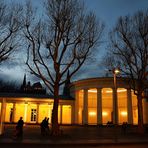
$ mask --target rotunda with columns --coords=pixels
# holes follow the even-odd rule
[[[114,85],[114,79],[110,77],[105,77],[107,78],[93,78],[76,81],[77,82],[72,83],[71,91],[71,95],[75,98],[75,123],[79,124],[83,124],[94,125],[101,124],[114,123],[115,117],[117,118],[117,124],[123,124],[121,123],[126,122],[129,124],[138,124],[138,113],[137,102],[137,98],[132,89],[130,88],[129,83],[129,79],[127,78],[117,78],[116,82],[117,88],[118,89],[115,89]],[[144,123],[148,123],[148,101],[145,99],[143,99],[143,109]],[[115,95],[117,99],[116,104],[115,102]]]

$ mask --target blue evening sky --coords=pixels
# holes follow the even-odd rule
[[[103,65],[101,65],[99,64],[101,60],[102,54],[104,53],[107,41],[108,40],[107,35],[108,31],[115,25],[116,21],[119,16],[130,15],[134,14],[135,12],[139,10],[148,9],[148,0],[84,0],[84,4],[85,3],[88,10],[92,10],[96,15],[99,18],[104,22],[106,26],[103,40],[106,42],[100,47],[99,48],[100,52],[98,54],[97,58],[97,62],[95,62],[92,64],[84,66],[80,71],[75,80],[78,79],[92,77],[102,76],[104,71]],[[22,56],[19,56],[19,61],[16,61],[12,63],[11,61],[8,63],[2,66],[1,65],[0,72],[1,77],[5,76],[8,80],[9,78],[11,79],[18,80],[22,81],[24,73],[27,73],[28,70],[27,69],[24,65],[24,60],[22,60]],[[31,0],[36,6],[40,6],[42,1],[43,0]],[[25,1],[23,0],[6,0],[14,2],[16,1],[22,3]]]

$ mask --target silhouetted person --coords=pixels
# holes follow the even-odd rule
[[[127,122],[123,122],[122,126],[122,130],[125,136],[127,129]]]
[[[42,121],[40,125],[41,127],[41,135],[44,136],[45,136],[46,129],[47,125],[47,117],[45,117]]]
[[[16,129],[17,134],[17,138],[22,138],[23,134],[23,126],[24,122],[21,116],[17,124]]]
[[[49,134],[49,118],[47,118],[45,124],[45,128],[46,134]]]

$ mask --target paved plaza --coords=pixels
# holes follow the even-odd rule
[[[13,136],[14,136],[15,126],[17,125],[12,124],[9,124],[5,125],[5,133],[0,138],[0,145],[11,144],[21,144],[42,145],[61,145],[65,146],[72,145],[83,145],[83,146],[109,144],[107,145],[114,144],[130,144],[135,143],[139,144],[141,143],[148,144],[148,133],[146,132],[143,134],[137,134],[137,126],[127,127],[126,132],[124,132],[121,126],[116,127],[116,128],[112,126],[75,126],[77,125],[69,126],[61,126],[60,128],[62,131],[62,135],[58,137],[53,137],[49,135],[42,137],[40,133],[40,125],[26,125],[24,126],[24,130],[23,139],[21,140],[15,140]]]

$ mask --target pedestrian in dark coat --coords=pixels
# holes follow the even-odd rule
[[[18,122],[17,121],[16,132],[16,137],[18,138],[22,138],[23,136],[23,128],[24,122],[21,116]]]
[[[48,117],[45,123],[45,125],[46,135],[49,135],[49,119]]]
[[[41,127],[41,135],[44,136],[45,136],[46,130],[46,126],[47,122],[46,124],[47,120],[46,122],[47,118],[46,116],[42,121],[40,125]]]

